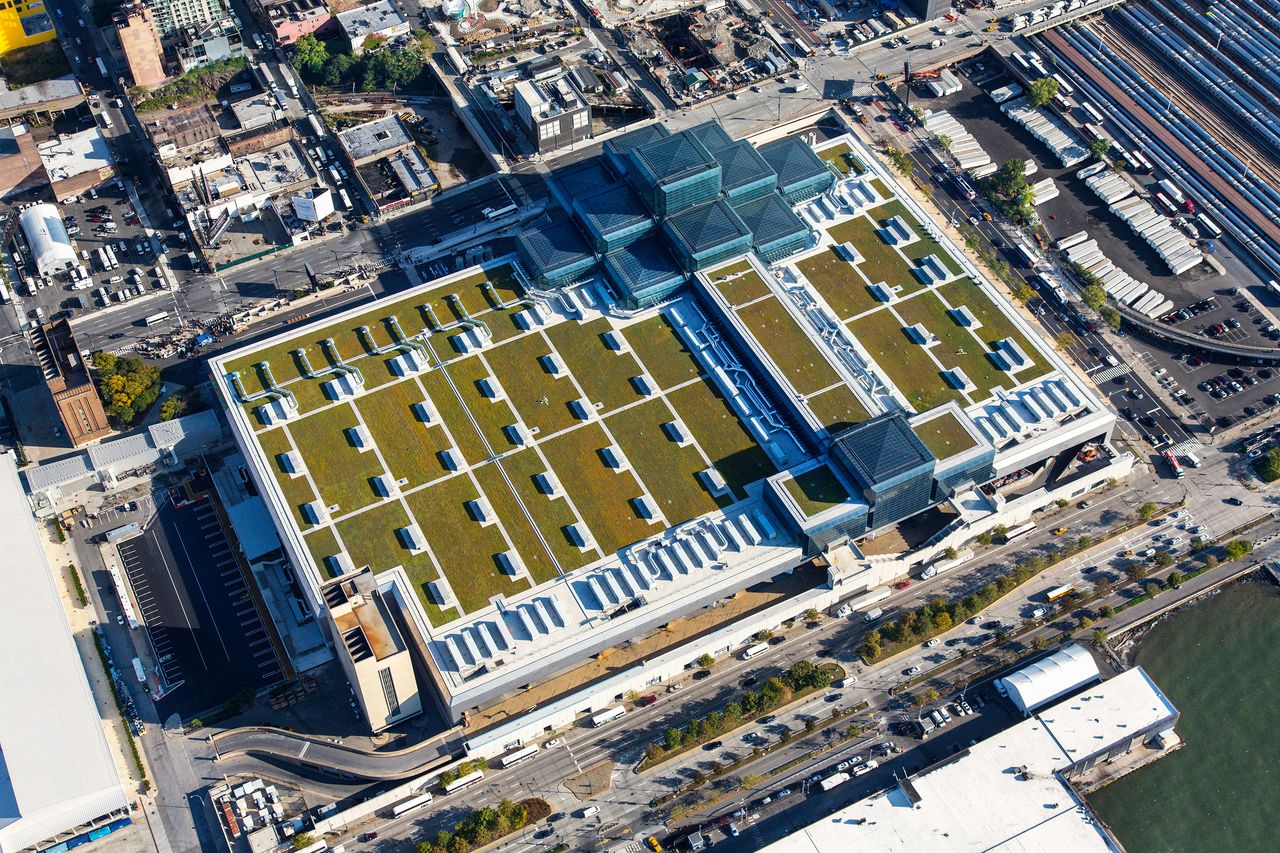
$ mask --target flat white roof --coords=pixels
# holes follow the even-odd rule
[[[1079,644],[1072,644],[1036,662],[1022,668],[1002,679],[1009,692],[1009,699],[1024,713],[1034,712],[1039,707],[1089,682],[1100,678],[1099,670],[1091,654]]]
[[[0,535],[6,546],[5,594],[0,597],[0,651],[5,683],[0,695],[0,822],[10,821],[0,828],[0,852],[21,849],[128,804],[86,676],[37,528],[19,479],[13,454],[0,454]]]
[[[769,853],[825,851],[1027,851],[1118,852],[1120,848],[1058,772],[1178,713],[1140,667],[1135,667],[1038,716],[1026,720],[911,778],[906,783],[861,800],[763,849]]]
[[[115,159],[100,129],[93,127],[78,133],[64,135],[40,144],[38,150],[42,161],[52,181],[60,181],[90,171],[97,171],[112,165]]]

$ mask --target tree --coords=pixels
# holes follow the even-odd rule
[[[1113,329],[1118,331],[1121,327],[1122,323],[1122,316],[1118,310],[1111,306],[1107,305],[1101,308],[1099,312],[1104,321]]]
[[[1148,568],[1144,563],[1138,562],[1131,562],[1125,569],[1126,575],[1131,582],[1137,582],[1147,576],[1148,572]]]
[[[663,744],[667,750],[673,750],[677,749],[683,744],[684,738],[684,733],[681,729],[674,727],[670,727],[665,730]]]
[[[1093,620],[1088,615],[1081,615],[1078,619],[1078,624],[1081,629],[1086,629],[1093,624]]]
[[[186,398],[178,394],[174,394],[169,396],[161,403],[159,413],[161,420],[165,421],[177,418],[185,412],[188,404]]]
[[[1095,645],[1102,646],[1106,644],[1108,640],[1108,632],[1103,628],[1097,628],[1093,631],[1092,638]]]
[[[1106,139],[1094,139],[1089,142],[1087,147],[1090,153],[1094,158],[1105,161],[1110,152],[1112,146],[1110,141]]]
[[[1064,352],[1068,351],[1075,342],[1076,338],[1074,334],[1068,330],[1064,330],[1057,335],[1055,339],[1056,346],[1059,350]]]
[[[1137,511],[1137,515],[1139,519],[1145,521],[1151,519],[1155,514],[1158,508],[1154,502],[1149,501],[1142,504]]]
[[[1083,289],[1082,294],[1082,299],[1088,307],[1094,310],[1098,310],[1106,304],[1106,292],[1099,284],[1090,284]]]
[[[1184,576],[1179,571],[1172,571],[1167,579],[1170,586],[1176,587],[1180,586],[1184,579]]]
[[[952,546],[945,549],[944,554],[945,559],[950,560],[954,560],[958,558],[959,552],[955,547]]]
[[[296,40],[294,47],[293,65],[305,76],[316,78],[321,75],[330,58],[326,44],[318,39],[312,34],[307,34]]]
[[[1162,569],[1167,568],[1172,565],[1175,561],[1172,555],[1164,551],[1158,551],[1154,558],[1154,563],[1157,568]]]
[[[1251,541],[1242,539],[1238,539],[1227,543],[1224,547],[1225,558],[1229,561],[1237,560],[1251,553],[1254,547]]]
[[[289,844],[293,850],[301,850],[315,843],[314,836],[306,832],[294,834]]]
[[[949,153],[951,151],[953,143],[951,137],[945,134],[938,134],[936,140],[939,147],[944,151]]]
[[[1031,645],[1036,651],[1043,650],[1047,645],[1047,641],[1043,636],[1037,635],[1031,641]]]
[[[708,653],[704,653],[698,657],[695,662],[700,667],[705,668],[709,668],[715,663],[715,658]]]
[[[934,687],[929,687],[924,692],[922,696],[924,704],[931,704],[939,700],[939,692]]]
[[[1280,479],[1280,447],[1270,449],[1256,467],[1257,472],[1262,479],[1268,483]]]
[[[761,629],[754,634],[754,638],[757,643],[763,643],[768,641],[773,638],[774,635],[772,631],[768,629]]]
[[[816,608],[810,608],[804,612],[804,619],[809,622],[817,622],[822,616]]]
[[[996,524],[991,531],[992,536],[998,539],[1002,539],[1006,537],[1008,530],[1007,526],[1003,524]]]
[[[1215,568],[1219,565],[1219,560],[1215,555],[1210,554],[1205,557],[1204,564],[1206,570],[1211,570]]]
[[[1057,79],[1053,77],[1042,77],[1031,82],[1027,88],[1027,98],[1030,105],[1035,108],[1041,108],[1049,104],[1058,93],[1059,89],[1059,84]]]
[[[993,540],[992,534],[988,532],[984,532],[977,537],[977,542],[981,545],[991,545]]]

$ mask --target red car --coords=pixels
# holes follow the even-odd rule
[[[636,702],[637,707],[645,707],[652,704],[657,701],[657,695],[649,694],[639,698]]]
[[[894,589],[900,590],[908,588],[912,583],[908,580],[904,580],[894,584]]]

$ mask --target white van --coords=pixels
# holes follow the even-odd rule
[[[584,819],[596,816],[600,813],[600,807],[593,805],[583,809],[582,818]]]
[[[757,643],[744,651],[741,657],[742,660],[749,660],[762,653],[766,652],[769,648],[767,643]]]

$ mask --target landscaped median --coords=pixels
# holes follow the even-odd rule
[[[646,772],[703,744],[753,722],[760,717],[776,711],[830,685],[834,681],[844,677],[844,669],[833,663],[814,664],[810,661],[798,661],[779,677],[770,678],[756,690],[743,690],[735,700],[725,703],[720,710],[708,712],[704,717],[690,720],[684,728],[669,727],[660,741],[651,742],[645,749],[645,758],[637,765],[635,773]]]
[[[542,798],[530,798],[517,803],[504,799],[495,807],[487,807],[473,811],[453,825],[452,831],[440,829],[432,839],[417,844],[417,853],[466,853],[494,843],[509,835],[545,819],[551,814],[550,804]]]
[[[1085,535],[1051,548],[1043,555],[1032,555],[1018,561],[1015,566],[975,592],[959,600],[948,602],[940,598],[929,602],[868,633],[857,652],[867,665],[877,665],[946,631],[979,613],[1062,560],[1084,552],[1181,506],[1181,502],[1161,507],[1145,503],[1136,514],[1097,541]],[[1077,592],[1064,601],[1064,607],[1074,606],[1080,597]],[[895,688],[895,693],[909,688],[909,683]]]

